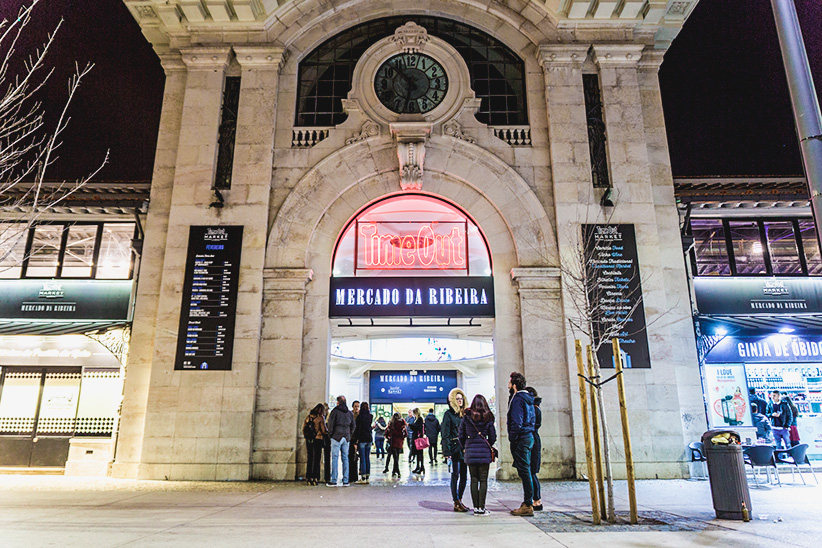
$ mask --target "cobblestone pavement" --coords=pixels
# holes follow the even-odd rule
[[[52,546],[94,548],[119,547],[260,547],[364,546],[385,544],[415,548],[419,546],[501,547],[516,546],[573,547],[719,546],[818,547],[822,536],[822,487],[784,481],[782,487],[752,487],[752,522],[714,520],[708,481],[640,481],[637,485],[640,525],[627,525],[627,490],[624,482],[615,483],[619,524],[594,526],[591,522],[586,482],[543,482],[544,511],[531,518],[514,518],[507,511],[520,505],[519,483],[491,481],[487,506],[493,513],[485,517],[454,513],[444,467],[438,466],[422,480],[406,474],[401,481],[383,480],[376,473],[371,484],[344,488],[310,487],[300,482],[182,482],[118,480],[107,478],[0,475],[0,548]],[[470,506],[470,492],[462,500]]]

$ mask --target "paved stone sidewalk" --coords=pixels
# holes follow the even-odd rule
[[[488,504],[493,513],[486,517],[453,513],[448,488],[441,473],[423,481],[382,481],[345,488],[309,487],[300,483],[262,483],[153,482],[47,476],[0,475],[0,545],[4,548],[52,546],[94,548],[119,547],[295,547],[440,546],[481,547],[537,546],[544,547],[747,546],[817,547],[822,536],[822,489],[815,484],[807,486],[786,482],[783,487],[752,488],[753,521],[749,523],[714,520],[707,481],[638,481],[641,525],[592,526],[588,510],[586,482],[553,482],[542,485],[546,510],[532,518],[511,517],[507,510],[520,505],[519,484],[491,482]],[[619,515],[627,513],[627,494],[624,482],[616,483]]]

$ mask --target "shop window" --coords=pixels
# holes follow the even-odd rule
[[[815,224],[812,220],[799,220],[798,223],[799,232],[809,275],[815,276],[822,275],[822,257],[820,253]]]
[[[12,371],[5,369],[3,378],[2,391],[0,395],[0,434],[8,434],[23,435],[33,433],[40,392],[41,380],[41,371],[22,370]]]
[[[33,229],[30,250],[25,273],[26,277],[55,277],[58,270],[63,231],[63,225],[40,225]]]
[[[134,235],[135,225],[131,223],[105,223],[103,227],[96,275],[97,279],[128,279],[131,275],[131,262],[132,256],[131,245]]]
[[[802,267],[792,221],[765,221],[764,226],[773,275],[774,274],[787,274],[802,275]]]
[[[108,436],[112,434],[115,420],[122,393],[122,378],[118,369],[88,369],[83,371],[82,378],[82,389],[77,410],[76,435],[81,436]]]
[[[0,223],[0,279],[5,278],[20,278],[22,271],[22,266],[25,255],[26,241],[28,233],[28,225],[25,223]]]
[[[46,373],[42,390],[42,394],[38,418],[36,435],[40,436],[57,435],[63,436],[73,434],[80,389],[81,374],[77,372],[54,371]]]
[[[98,225],[75,225],[68,227],[68,232],[60,276],[68,278],[79,277],[86,278],[91,276],[94,259],[94,251],[97,237]]]
[[[694,249],[696,269],[696,275],[700,276],[721,275],[730,275],[731,271],[727,251],[724,227],[720,219],[692,219],[691,228],[694,239]]]
[[[766,250],[763,245],[757,221],[729,221],[728,225],[735,266],[737,275],[767,274],[765,255]]]
[[[241,83],[241,77],[226,77],[225,84],[218,137],[218,151],[214,187],[219,190],[230,189],[232,176],[235,142]]]

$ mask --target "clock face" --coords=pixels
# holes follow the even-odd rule
[[[381,65],[376,74],[374,84],[376,94],[382,104],[392,111],[399,114],[410,113],[426,113],[432,110],[442,102],[448,90],[448,81],[446,73],[441,64],[430,56],[418,53],[409,53],[392,56]]]

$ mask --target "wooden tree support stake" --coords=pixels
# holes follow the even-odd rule
[[[596,479],[598,488],[601,519],[607,519],[604,480],[603,462],[601,451],[601,444],[599,428],[599,410],[596,395],[596,391],[593,387],[590,391],[592,426],[592,442],[594,447],[596,475]],[[594,379],[595,371],[592,350],[590,345],[586,345],[588,376],[593,382],[598,382],[598,379]]]
[[[584,370],[581,343],[579,339],[575,339],[575,350],[578,372],[578,378],[581,407],[583,436],[584,440],[586,462],[591,501],[593,523],[597,525],[601,524],[601,517],[598,509],[597,480],[595,472],[592,451],[590,429],[588,417],[588,407],[586,397],[586,382],[584,378],[585,374]]]
[[[635,476],[629,425],[626,402],[624,377],[619,342],[617,338],[612,339],[613,352],[615,363],[621,421],[622,425],[627,477],[630,511],[630,518],[631,524],[637,524],[638,520],[635,485]]]

